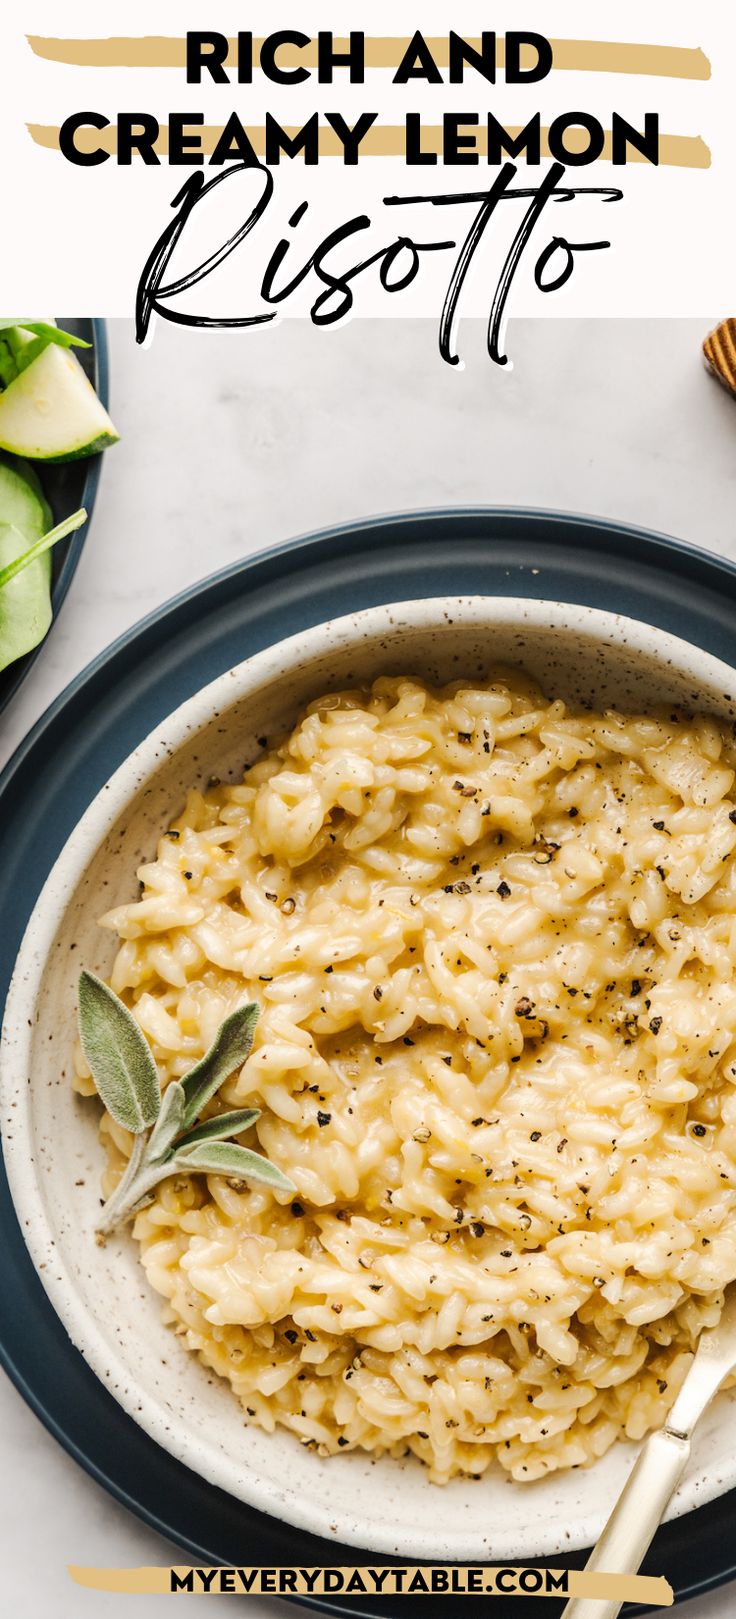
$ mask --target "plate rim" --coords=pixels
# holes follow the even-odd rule
[[[356,542],[363,535],[421,521],[485,520],[567,525],[602,536],[632,541],[644,540],[658,550],[673,551],[683,559],[720,571],[736,585],[736,562],[663,532],[614,519],[555,508],[474,504],[398,509],[304,532],[295,537],[260,549],[204,576],[163,601],[124,630],[86,664],[51,701],[13,751],[0,772],[0,795],[4,792],[18,767],[60,710],[113,658],[162,620],[206,592],[260,566],[297,553],[320,549],[328,542]]]
[[[713,575],[722,575],[728,580],[729,594],[736,597],[736,563],[701,548],[649,529],[592,515],[533,508],[504,507],[475,504],[382,514],[324,528],[264,549],[203,578],[152,610],[119,636],[68,683],[15,750],[0,776],[0,795],[12,787],[14,775],[64,707],[128,646],[180,607],[216,589],[219,584],[299,550],[325,550],[327,542],[339,541],[343,550],[357,539],[399,523],[404,529],[419,522],[466,518],[507,524],[510,532],[486,535],[489,543],[499,539],[529,539],[523,528],[530,523],[536,540],[543,539],[542,524],[547,530],[547,539],[557,537],[550,530],[561,524],[596,537],[598,551],[604,550],[604,542],[615,536],[630,546],[643,538],[657,553],[677,553],[686,565],[684,571],[699,573],[701,586],[713,588]],[[23,1397],[65,1449],[119,1501],[169,1539],[191,1551],[194,1542],[138,1502],[66,1434],[42,1401],[37,1399],[24,1374],[0,1342],[0,1359]],[[736,1566],[715,1569],[679,1588],[679,1600],[717,1586],[734,1577]],[[304,1604],[342,1613],[374,1612],[334,1601],[313,1599]]]
[[[246,1489],[241,1459],[184,1430],[179,1440],[163,1413],[168,1399],[137,1381],[129,1360],[106,1332],[106,1322],[80,1296],[70,1259],[61,1260],[58,1228],[53,1224],[34,1164],[31,1094],[23,1076],[33,1072],[32,1007],[26,985],[33,984],[33,1005],[39,1004],[41,963],[48,965],[72,895],[84,885],[84,874],[135,798],[149,790],[165,760],[176,756],[179,749],[247,701],[248,694],[318,661],[328,645],[350,655],[366,642],[385,647],[388,638],[464,621],[466,628],[487,633],[491,626],[523,629],[531,636],[549,626],[563,637],[582,638],[601,650],[618,643],[643,660],[650,657],[716,696],[733,684],[734,667],[668,631],[604,608],[556,601],[545,594],[521,601],[514,595],[476,594],[391,601],[333,617],[271,643],[209,681],[158,721],[99,788],[58,853],[28,920],[8,989],[0,1055],[0,1122],[6,1122],[5,1168],[12,1197],[29,1252],[58,1318],[102,1383],[107,1379],[124,1411],[169,1453],[254,1510],[278,1514],[286,1524],[319,1536],[326,1517],[307,1487],[283,1489],[264,1468]],[[727,1457],[717,1467],[699,1462],[669,1517],[685,1518],[701,1501],[704,1505],[736,1488],[736,1462]],[[419,1515],[413,1528],[404,1524],[400,1549],[394,1543],[394,1531],[372,1511],[370,1555],[394,1554],[417,1559],[429,1556],[434,1534]],[[443,1556],[457,1562],[478,1558],[488,1528],[462,1531],[457,1523],[442,1549]],[[360,1517],[334,1504],[338,1541],[362,1546]],[[571,1515],[575,1525],[571,1550],[587,1545],[604,1523],[586,1522],[586,1506],[579,1504]],[[496,1556],[519,1561],[532,1555],[507,1527]],[[534,1556],[558,1556],[567,1531],[560,1513],[553,1543],[535,1545]],[[544,1541],[544,1511],[535,1518]]]

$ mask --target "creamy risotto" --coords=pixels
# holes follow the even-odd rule
[[[141,897],[103,919],[121,940],[111,979],[149,1039],[164,1082],[182,1075],[207,1048],[225,1015],[250,998],[262,1007],[253,1052],[210,1107],[260,1106],[263,1116],[240,1140],[263,1150],[297,1185],[294,1198],[211,1175],[166,1180],[133,1226],[149,1281],[165,1298],[167,1318],[204,1362],[231,1383],[249,1418],[270,1430],[281,1423],[322,1455],[353,1449],[420,1457],[435,1481],[482,1473],[496,1458],[518,1481],[594,1460],[622,1434],[636,1439],[665,1419],[702,1328],[718,1320],[725,1285],[736,1276],[736,823],[733,737],[711,720],[571,711],[514,673],[431,691],[419,679],[391,678],[314,703],[285,740],[267,739],[241,781],[195,790],[140,872]],[[130,1151],[130,1137],[105,1116],[109,1194]],[[80,1061],[79,1088],[92,1089]]]

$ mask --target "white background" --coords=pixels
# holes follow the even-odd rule
[[[94,0],[28,0],[2,9],[3,96],[0,105],[5,223],[0,271],[0,309],[63,307],[69,314],[131,315],[142,264],[170,215],[169,204],[192,169],[105,165],[83,170],[32,143],[25,123],[57,124],[79,109],[96,109],[114,120],[117,110],[149,111],[166,123],[168,111],[199,111],[218,126],[235,110],[246,125],[262,123],[266,108],[285,124],[301,124],[315,111],[340,111],[352,121],[362,111],[378,111],[383,123],[401,123],[408,109],[437,124],[444,111],[492,111],[504,124],[524,123],[539,108],[545,123],[562,112],[587,109],[609,127],[614,108],[640,126],[646,111],[660,111],[662,132],[703,137],[714,155],[709,172],[606,164],[567,171],[581,184],[622,183],[626,201],[606,207],[587,199],[557,208],[538,226],[538,251],[556,231],[581,241],[611,238],[611,250],[584,255],[568,287],[545,298],[533,287],[533,255],[527,254],[513,291],[515,315],[699,315],[712,308],[726,312],[733,288],[733,50],[736,43],[736,13],[728,0],[625,0],[592,6],[585,0],[558,0],[553,9],[543,0],[497,1],[490,14],[485,0],[364,0],[347,7],[338,0],[253,0],[246,12],[233,0],[202,6],[199,0],[134,0],[102,7]],[[462,87],[393,86],[390,72],[369,70],[364,86],[350,85],[344,72],[331,86],[276,87],[257,74],[254,86],[187,86],[183,70],[78,69],[34,57],[24,35],[184,34],[189,25],[234,34],[245,22],[256,34],[280,27],[363,29],[370,34],[410,35],[419,26],[425,33],[477,35],[483,27],[523,27],[565,38],[591,38],[699,47],[712,59],[714,77],[707,82],[556,71],[538,86],[492,86],[472,73]],[[382,195],[451,191],[490,184],[493,168],[406,169],[401,160],[366,158],[355,171],[327,158],[314,170],[286,160],[278,170],[275,201],[249,240],[188,302],[201,313],[240,315],[256,311],[262,271],[293,207],[308,196],[310,213],[296,236],[304,260],[326,233],[365,208],[373,220],[369,251],[388,244],[400,228],[460,240],[468,226],[470,209],[384,210]],[[389,297],[381,290],[375,269],[357,282],[356,314],[402,316],[439,313],[453,254],[437,254],[408,292]],[[510,202],[493,226],[466,291],[465,310],[484,314],[522,205]],[[232,229],[243,208],[236,181],[217,188],[218,205],[183,246],[180,267],[195,261],[194,248],[219,236],[224,206]],[[304,313],[312,300],[305,293],[287,306],[289,315]],[[543,169],[520,170],[520,183],[541,177]]]
[[[106,459],[91,536],[67,602],[32,675],[0,724],[0,765],[67,681],[97,652],[157,603],[220,566],[307,529],[389,509],[468,501],[541,505],[593,512],[658,528],[736,559],[736,404],[705,373],[698,353],[708,322],[521,323],[510,332],[517,363],[512,375],[500,375],[482,355],[483,331],[477,324],[467,331],[468,368],[462,376],[442,366],[436,356],[434,323],[356,322],[327,341],[306,323],[288,323],[266,339],[160,332],[149,352],[136,349],[127,323],[112,328],[113,412],[124,438]],[[166,1598],[101,1596],[71,1586],[66,1564],[121,1566],[178,1561],[182,1555],[139,1524],[66,1457],[0,1375],[0,1554],[3,1614],[18,1619],[150,1619],[165,1613]],[[725,1619],[736,1612],[736,1587],[684,1608],[683,1619]],[[247,1619],[293,1619],[294,1610],[270,1598],[229,1599]],[[487,1609],[497,1619],[513,1619],[513,1607]]]

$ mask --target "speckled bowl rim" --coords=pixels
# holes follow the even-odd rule
[[[310,1533],[394,1555],[465,1560],[485,1556],[486,1550],[457,1535],[443,1541],[440,1522],[421,1524],[399,1545],[389,1525],[366,1537],[364,1523],[307,1499],[289,1499],[288,1510],[275,1482],[242,1470],[230,1459],[190,1438],[184,1427],[173,1429],[155,1399],[132,1385],[129,1364],[112,1349],[65,1277],[57,1275],[53,1233],[33,1165],[29,1073],[34,1015],[49,952],[81,877],[127,805],[168,758],[212,720],[249,694],[324,655],[407,629],[422,629],[458,621],[486,629],[518,626],[521,632],[550,629],[628,651],[683,673],[704,693],[728,693],[736,682],[735,669],[713,655],[671,633],[626,616],[578,604],[509,597],[466,596],[382,604],[315,625],[253,655],[207,684],[157,725],[130,754],[97,793],[67,841],[50,872],[28,922],[9,987],[0,1048],[0,1115],[3,1127],[3,1154],[12,1197],[25,1242],[47,1295],[74,1344],[130,1417],[160,1446],[210,1482],[247,1504]],[[670,1504],[665,1521],[711,1501],[736,1485],[736,1452],[731,1467],[721,1466],[717,1478],[706,1470],[687,1477]],[[593,1542],[603,1526],[597,1513],[578,1520],[565,1544],[570,1551]],[[559,1537],[545,1540],[544,1525],[534,1521],[534,1542],[519,1548],[516,1557],[547,1556],[560,1550]]]

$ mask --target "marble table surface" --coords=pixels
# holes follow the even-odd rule
[[[434,324],[420,321],[359,322],[322,334],[303,321],[288,321],[264,334],[199,333],[160,327],[149,350],[138,350],[127,322],[111,325],[112,409],[123,440],[106,459],[93,529],[69,597],[38,664],[0,724],[0,766],[56,694],[101,648],[160,602],[218,567],[303,531],[378,511],[464,501],[548,506],[592,512],[657,528],[736,559],[736,404],[704,374],[699,343],[713,321],[518,322],[509,329],[514,371],[501,374],[486,358],[481,324],[468,323],[461,334],[468,367],[457,373],[439,362]],[[123,1566],[177,1561],[182,1555],[116,1504],[61,1451],[0,1373],[0,1513],[4,1611],[17,1619],[148,1618],[163,1612],[165,1597],[100,1596],[72,1586],[66,1564]],[[736,1613],[736,1587],[682,1605],[683,1619],[723,1619]],[[285,1619],[293,1610],[275,1598],[253,1597],[235,1600],[254,1619]]]

